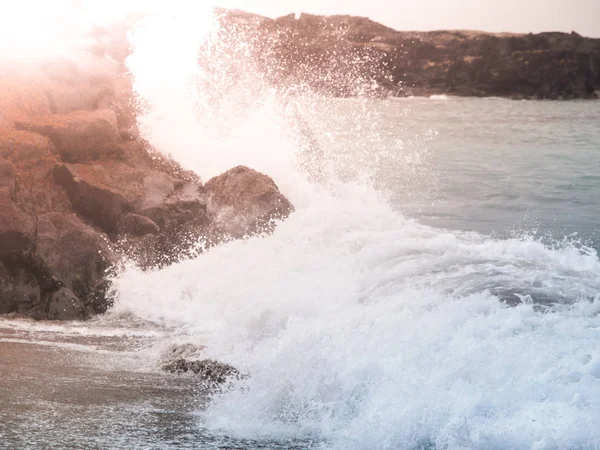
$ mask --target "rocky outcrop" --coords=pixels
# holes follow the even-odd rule
[[[229,379],[241,378],[240,372],[232,366],[212,360],[191,361],[184,359],[179,359],[163,366],[163,370],[175,374],[191,373],[198,377],[200,381],[208,384],[212,384],[216,385],[225,383]]]
[[[280,192],[278,188],[270,177],[243,166],[238,166],[206,183],[207,201],[207,210],[212,219],[212,222],[219,232],[233,238],[239,238],[249,235],[272,231],[276,221],[286,218],[293,210],[293,206]]]
[[[63,61],[47,63],[35,70],[0,72],[0,314],[16,314],[48,320],[84,319],[110,308],[109,279],[124,258],[135,261],[143,268],[159,267],[196,255],[208,247],[229,239],[272,229],[275,218],[285,218],[292,207],[268,177],[250,169],[239,167],[204,185],[196,174],[186,171],[138,137],[130,86],[122,62],[104,57],[108,52],[124,59],[126,52],[111,52],[121,44],[96,49],[82,59],[91,58],[93,63],[82,67]],[[206,377],[216,379],[226,373],[206,364]]]
[[[438,94],[539,99],[595,98],[600,88],[600,39],[584,38],[576,33],[500,34],[466,31],[401,32],[362,17],[340,16],[289,15],[274,20],[238,11],[221,10],[220,15],[222,26],[221,35],[226,43],[222,48],[223,53],[231,52],[231,41],[246,41],[243,54],[247,58],[232,58],[231,64],[252,65],[262,72],[269,81],[284,90],[290,87],[325,95],[342,96],[370,95],[375,96],[416,96]]]
[[[125,256],[134,259],[143,267],[159,267],[197,254],[198,250],[231,238],[272,230],[275,220],[287,217],[292,207],[269,177],[244,167],[237,167],[203,185],[198,178],[180,169],[177,165],[140,149],[144,144],[126,145],[111,132],[112,139],[124,149],[124,153],[84,151],[76,153],[82,162],[68,163],[74,153],[58,150],[65,143],[45,128],[30,127],[26,130],[11,129],[0,133],[0,154],[7,159],[0,159],[0,314],[18,313],[39,319],[82,319],[105,311],[110,305],[108,278],[113,267]],[[97,127],[80,129],[82,142],[95,142],[85,133],[97,133]],[[93,122],[97,116],[92,112],[89,120]]]

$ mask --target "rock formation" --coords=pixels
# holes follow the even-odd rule
[[[124,62],[129,50],[125,36],[133,16],[119,28],[94,30],[98,45],[82,52],[73,60],[41,61],[33,67],[0,63],[0,314],[17,313],[40,319],[81,319],[106,310],[111,304],[107,295],[110,272],[125,254],[144,267],[158,267],[195,255],[202,248],[230,239],[271,231],[277,220],[285,218],[294,209],[269,177],[246,167],[237,167],[205,183],[156,151],[140,138],[136,125],[136,104]],[[344,16],[287,16],[274,20],[237,11],[217,11],[222,26],[207,59],[200,50],[199,62],[225,72],[228,85],[239,83],[250,70],[261,80],[283,92],[302,91],[338,96],[362,95],[391,96],[443,94],[551,99],[593,98],[600,87],[600,39],[587,39],[576,34],[548,33],[521,35],[496,35],[467,31],[399,32],[364,18]]]
[[[256,64],[269,80],[283,89],[294,86],[320,94],[338,96],[371,95],[378,96],[428,96],[434,94],[469,96],[493,96],[523,99],[558,99],[595,98],[600,90],[600,39],[584,38],[576,33],[500,34],[464,31],[400,32],[365,18],[346,16],[289,15],[274,20],[238,11],[221,10],[222,36],[250,42]]]
[[[294,209],[269,177],[245,167],[237,167],[205,184],[194,174],[184,170],[139,138],[135,125],[135,108],[131,102],[131,87],[122,65],[101,55],[92,64],[80,68],[61,61],[22,71],[0,67],[0,149],[0,314],[17,313],[37,319],[83,319],[106,310],[110,305],[109,276],[124,256],[134,259],[142,268],[162,266],[196,254],[202,241],[202,248],[230,239],[272,230],[275,219],[284,219]]]

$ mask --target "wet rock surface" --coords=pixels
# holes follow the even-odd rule
[[[205,186],[207,194],[207,211],[216,227],[227,236],[238,238],[253,234],[272,231],[276,220],[286,219],[293,210],[293,206],[280,192],[273,180],[268,176],[243,166],[238,166],[208,181]]]
[[[191,361],[184,359],[178,359],[163,366],[163,370],[175,374],[191,373],[198,377],[201,381],[210,383],[219,384],[225,383],[228,379],[241,377],[239,371],[230,365],[211,360]]]

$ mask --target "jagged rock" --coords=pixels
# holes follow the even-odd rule
[[[79,298],[67,288],[62,288],[52,294],[46,306],[46,313],[44,318],[50,320],[82,320],[88,318],[88,311]]]
[[[238,166],[208,181],[205,186],[207,194],[207,211],[213,221],[214,226],[228,236],[235,238],[240,238],[252,234],[272,231],[276,220],[285,219],[293,210],[293,206],[280,192],[278,188],[271,178],[245,166]]]
[[[110,156],[117,157],[123,154],[123,150],[119,143],[120,137],[115,112],[109,109],[103,109],[95,111],[77,111],[66,114],[55,114],[39,117],[30,117],[14,120],[16,129],[35,132],[51,139],[63,161],[73,163],[99,159]]]
[[[71,205],[63,189],[56,185],[52,177],[52,170],[57,161],[56,151],[50,139],[32,132],[12,130],[0,130],[0,158],[5,158],[13,165],[15,174],[15,187],[12,197],[22,210],[31,215],[52,211],[71,211]]]
[[[111,302],[107,294],[107,280],[113,266],[119,263],[123,255],[134,259],[143,268],[161,266],[198,254],[207,245],[217,243],[224,234],[233,237],[272,229],[271,218],[286,216],[292,208],[269,178],[245,168],[238,168],[211,183],[212,213],[208,212],[205,189],[197,175],[184,170],[175,162],[159,154],[146,142],[140,139],[136,129],[137,104],[132,97],[132,85],[123,63],[129,48],[124,41],[100,46],[71,61],[50,59],[25,66],[0,67],[0,314],[20,314],[37,319],[82,319],[91,314],[104,312]],[[214,379],[224,376],[213,363],[204,365],[202,370],[197,363],[189,369]],[[124,39],[126,27],[118,34]],[[109,53],[118,59],[105,58]]]
[[[130,202],[123,193],[106,185],[107,177],[119,177],[115,184],[120,181],[126,190],[129,185],[127,176],[132,170],[125,166],[116,163],[119,169],[123,167],[127,170],[112,170],[97,166],[62,164],[56,166],[53,173],[56,183],[64,188],[75,211],[108,233],[115,232],[121,216],[131,208]]]
[[[154,170],[137,169],[116,161],[103,161],[93,164],[60,164],[55,167],[54,176],[57,183],[64,187],[75,211],[112,236],[118,237],[125,252],[144,267],[161,266],[177,261],[186,255],[187,249],[191,248],[206,231],[208,223],[203,189],[196,184],[173,178],[165,173]]]
[[[54,176],[57,183],[64,187],[75,210],[110,234],[117,230],[122,216],[126,213],[133,213],[149,218],[162,229],[168,228],[169,223],[175,222],[180,224],[188,221],[205,210],[205,203],[202,193],[197,186],[175,179],[164,173],[151,170],[140,170],[115,161],[105,161],[97,164],[65,164],[57,165],[54,171]]]
[[[61,213],[50,213],[42,215],[38,218],[37,247],[37,256],[42,259],[54,276],[76,295],[89,310],[96,313],[105,311],[108,305],[107,293],[108,285],[106,278],[108,270],[116,259],[109,247],[108,238],[101,232],[84,223],[75,214]]]
[[[190,372],[197,376],[203,381],[211,383],[220,384],[225,383],[229,377],[241,377],[240,372],[232,366],[212,360],[192,361],[184,359],[178,359],[163,366],[163,370],[171,373],[178,374],[186,373]]]

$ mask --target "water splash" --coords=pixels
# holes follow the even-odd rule
[[[228,243],[194,259],[160,270],[144,272],[129,266],[114,280],[117,302],[107,321],[133,320],[162,325],[150,337],[164,338],[159,347],[178,341],[206,345],[205,356],[220,359],[251,375],[217,396],[201,417],[202,424],[218,435],[284,441],[290,437],[316,441],[325,448],[379,448],[597,448],[600,442],[594,421],[599,412],[600,353],[597,348],[600,261],[594,250],[568,243],[551,248],[531,238],[493,239],[483,235],[430,228],[408,219],[391,207],[386,194],[377,190],[377,179],[410,166],[413,175],[402,189],[418,189],[418,180],[432,176],[423,169],[424,147],[385,140],[372,105],[348,100],[328,108],[298,87],[293,101],[324,151],[324,182],[313,183],[300,157],[308,149],[284,91],[256,67],[252,49],[238,34],[224,40],[213,12],[172,8],[168,14],[147,14],[131,35],[133,52],[127,64],[135,80],[135,90],[148,107],[139,119],[143,135],[154,145],[206,179],[236,164],[246,164],[271,174],[296,207],[296,212],[270,236]],[[334,129],[335,119],[344,112],[356,122],[342,134]]]

